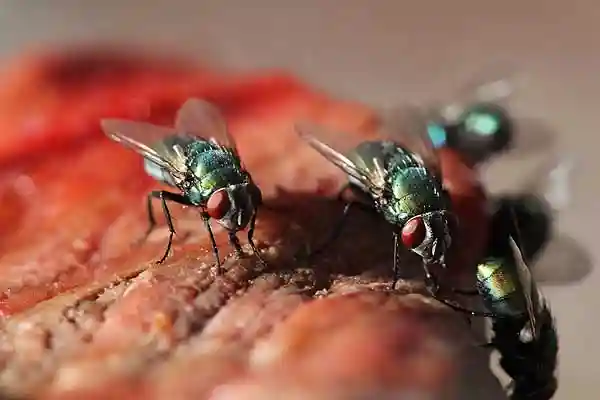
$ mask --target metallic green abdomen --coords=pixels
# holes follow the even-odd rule
[[[477,268],[477,289],[481,296],[486,307],[491,311],[499,314],[513,317],[520,316],[526,313],[526,300],[520,288],[518,277],[515,266],[505,264],[510,262],[509,260],[500,258],[490,258],[479,264]]]
[[[190,190],[189,195],[191,200],[196,204],[200,204],[208,200],[209,196],[216,190],[228,186],[247,182],[248,178],[246,173],[242,171],[240,160],[235,155],[228,151],[207,141],[199,141],[191,144],[188,148],[188,169],[198,178],[199,184]]]

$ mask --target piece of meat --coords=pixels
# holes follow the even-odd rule
[[[329,199],[343,182],[344,176],[296,137],[293,122],[307,119],[356,135],[370,135],[376,122],[372,112],[359,104],[332,100],[284,74],[231,74],[144,60],[93,54],[80,57],[54,55],[28,58],[0,77],[0,107],[11,112],[0,114],[0,126],[6,134],[0,142],[0,197],[4,201],[0,217],[0,312],[4,315],[0,332],[0,387],[8,394],[43,399],[200,399],[309,398],[313,399],[414,398],[452,398],[463,363],[464,324],[461,318],[425,295],[419,280],[403,280],[400,290],[389,291],[392,252],[390,228],[372,216],[356,213],[336,245],[310,265],[297,256],[321,240],[341,211],[340,205]],[[177,232],[171,255],[163,265],[153,263],[162,255],[168,234],[161,215],[159,228],[143,243],[136,243],[146,228],[145,193],[159,186],[143,173],[141,157],[101,136],[98,118],[117,116],[169,124],[182,101],[193,96],[208,98],[223,110],[246,165],[261,188],[266,204],[260,211],[255,240],[270,268],[264,271],[251,254],[240,260],[233,257],[223,230],[214,225],[226,272],[217,278],[211,273],[214,260],[198,211],[171,206]],[[461,222],[446,279],[469,276],[486,240],[485,198],[474,173],[454,152],[441,152],[445,178]],[[402,267],[411,269],[411,255],[402,255]],[[32,131],[31,119],[45,121]]]

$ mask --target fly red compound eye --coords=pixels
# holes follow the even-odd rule
[[[402,229],[401,234],[401,238],[404,245],[409,249],[413,249],[419,246],[425,240],[426,234],[426,229],[424,221],[421,217],[417,217],[410,220],[406,223]]]
[[[221,189],[213,193],[208,200],[206,205],[207,211],[210,217],[214,219],[220,219],[224,217],[228,212],[231,206],[230,200],[228,195],[225,190]]]

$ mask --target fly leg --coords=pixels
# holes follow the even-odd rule
[[[312,258],[322,253],[332,244],[338,239],[342,231],[351,208],[355,203],[349,202],[345,204],[341,217],[334,226],[334,227],[325,241],[308,255],[309,258]]]
[[[438,293],[440,288],[436,278],[434,276],[431,272],[427,263],[423,262],[423,264],[422,264],[425,276],[425,284],[427,289],[432,296],[438,298],[436,297]]]
[[[471,310],[457,304],[452,301],[450,301],[435,295],[432,296],[438,301],[458,312],[464,313],[471,317],[479,317],[496,318],[500,317],[496,314],[491,312]],[[469,319],[469,326],[471,323]]]
[[[345,200],[343,194],[348,190],[354,191],[351,184],[346,184],[338,193],[337,200],[345,203],[344,209],[340,218],[335,224],[329,235],[325,241],[308,255],[309,258],[319,255],[338,239],[341,234],[350,211],[352,207],[357,207],[365,211],[372,213],[375,211],[372,208],[360,201],[354,200]]]
[[[156,222],[153,211],[152,200],[154,198],[153,192],[147,194],[146,201],[147,217],[148,223],[148,227],[146,231],[142,237],[137,241],[136,245],[140,245],[145,242],[156,226]]]
[[[399,279],[399,256],[400,248],[399,233],[396,231],[394,231],[393,236],[394,240],[393,263],[393,273],[392,290],[394,290]],[[435,299],[439,289],[439,285],[437,281],[433,275],[430,271],[427,264],[423,262],[423,267],[425,275],[425,284],[428,291]]]
[[[210,238],[212,247],[213,254],[216,260],[216,264],[217,268],[216,274],[220,276],[221,270],[221,266],[218,249],[216,242],[210,223],[210,216],[205,212],[201,212],[201,216],[204,222]]]
[[[395,290],[397,282],[398,282],[399,278],[399,265],[398,260],[399,254],[399,246],[398,233],[394,230],[393,236],[394,240],[393,263],[393,273],[392,290]]]
[[[164,254],[161,259],[156,262],[158,264],[162,264],[167,257],[170,251],[175,230],[173,224],[170,212],[166,202],[167,200],[181,205],[191,206],[192,204],[186,197],[179,194],[166,191],[151,191],[147,197],[147,207],[149,226],[144,237],[141,240],[145,240],[155,227],[156,223],[153,213],[152,199],[156,198],[161,200],[162,210],[166,220],[167,225],[169,229],[169,237],[167,246]]]
[[[497,318],[497,315],[489,312],[472,310],[465,308],[451,301],[442,298],[438,296],[439,286],[433,276],[430,272],[426,264],[424,264],[424,268],[426,277],[426,285],[430,293],[436,300],[462,314],[469,329],[472,329],[472,317],[480,317]],[[479,295],[477,290],[451,288],[453,292],[465,296],[474,296]],[[493,344],[489,343],[475,343],[475,346],[486,348],[493,347]]]
[[[257,212],[256,210],[251,220],[247,236],[248,243],[249,243],[255,255],[261,264],[265,267],[267,266],[266,262],[264,261],[259,252],[253,240],[253,236],[254,234],[257,216]]]
[[[498,316],[495,314],[490,312],[470,310],[463,307],[448,300],[439,297],[435,297],[435,299],[456,311],[464,313],[473,317],[482,317],[495,318]],[[470,320],[469,323],[470,325]]]
[[[447,306],[458,312],[464,313],[471,317],[480,317],[497,318],[498,316],[494,313],[489,312],[481,311],[470,310],[457,304],[452,301],[447,300],[439,296],[439,291],[440,287],[435,276],[431,272],[427,263],[423,263],[423,267],[425,275],[425,284],[428,291],[433,298]],[[470,326],[470,319],[468,322]]]
[[[234,249],[237,257],[240,258],[242,257],[242,253],[243,253],[241,245],[239,240],[236,235],[236,232],[228,232],[229,240],[230,243]]]
[[[440,288],[436,278],[431,272],[427,263],[423,262],[422,266],[424,271],[425,279],[425,284],[426,288],[430,295],[436,298]],[[393,234],[394,240],[394,251],[393,272],[393,276],[392,289],[395,289],[396,284],[399,280],[399,271],[400,273],[399,261],[400,245],[399,234],[396,230]]]

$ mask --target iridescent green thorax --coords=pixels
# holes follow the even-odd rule
[[[441,187],[438,181],[426,167],[413,157],[411,153],[397,146],[397,151],[389,159],[387,181],[392,194],[392,199],[383,209],[384,214],[388,220],[401,225],[414,216],[434,211],[448,210],[448,206],[443,198]]]
[[[520,287],[516,268],[508,258],[488,258],[478,265],[477,270],[477,289],[481,295],[485,305],[492,311],[502,315],[513,316],[521,316],[526,313],[525,299]]]
[[[206,201],[215,190],[231,185],[245,183],[249,181],[248,175],[242,168],[240,159],[227,149],[207,141],[196,141],[186,146],[187,164],[188,169],[198,180],[198,184],[193,186],[188,192],[191,201],[195,204],[200,204]]]
[[[347,155],[359,168],[370,172],[372,176],[379,177],[383,174],[385,187],[391,190],[392,198],[385,198],[386,202],[381,204],[381,211],[385,219],[392,224],[402,225],[409,219],[415,216],[429,212],[449,209],[445,199],[442,195],[440,184],[431,173],[413,153],[389,141],[371,141],[362,143],[353,151]]]
[[[447,209],[442,198],[440,189],[437,183],[425,168],[419,167],[410,167],[390,172],[389,177],[389,184],[393,194],[393,200],[387,204],[384,211],[389,217],[394,219],[396,223],[402,224],[415,215],[420,215],[428,212],[445,210]]]

